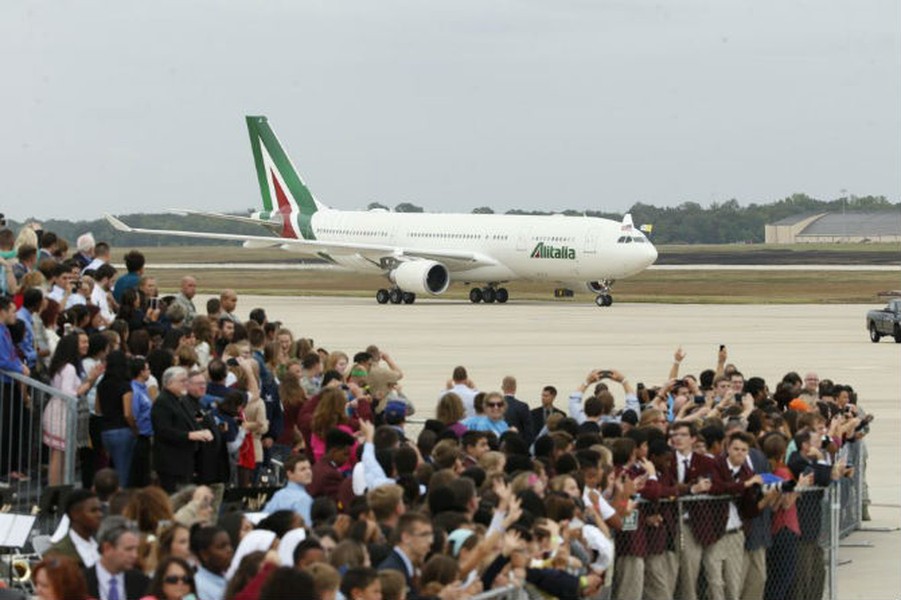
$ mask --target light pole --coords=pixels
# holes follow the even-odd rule
[[[843,194],[842,199],[842,235],[843,241],[847,241],[846,220],[846,209],[848,202],[848,190],[843,188],[839,191]]]

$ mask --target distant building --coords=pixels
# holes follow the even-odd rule
[[[821,213],[813,214],[809,213],[785,218],[774,223],[765,225],[765,242],[770,244],[887,242],[901,242],[901,211],[881,211],[875,212]]]

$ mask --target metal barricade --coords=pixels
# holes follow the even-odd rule
[[[31,513],[41,506],[48,491],[48,479],[47,468],[50,456],[50,448],[43,443],[43,432],[51,417],[47,412],[49,405],[56,418],[65,420],[60,425],[65,433],[65,450],[63,455],[60,486],[71,486],[76,484],[76,458],[79,435],[79,414],[88,412],[84,400],[64,394],[52,387],[17,373],[0,371],[0,477],[3,502],[10,505],[13,512]]]
[[[846,537],[861,527],[862,520],[864,471],[863,466],[863,441],[844,443],[836,458],[844,458],[848,467],[853,467],[853,475],[849,478],[842,478],[838,484],[841,508],[840,513],[840,538]]]

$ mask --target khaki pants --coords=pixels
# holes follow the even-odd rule
[[[616,557],[614,573],[613,590],[612,597],[618,600],[644,600],[643,593],[644,583],[645,561],[644,557],[632,556]]]
[[[676,597],[680,600],[697,600],[697,586],[703,552],[703,548],[695,538],[689,522],[683,520],[680,528],[681,536],[681,546],[679,554],[679,574],[678,593]]]
[[[823,550],[816,541],[803,541],[799,543],[798,562],[794,590],[794,596],[796,600],[818,599],[822,598],[825,584],[825,566]]]
[[[646,557],[645,562],[644,594],[646,600],[670,600],[674,598],[679,567],[678,555],[672,551],[664,551],[663,553]]]
[[[766,548],[762,547],[755,550],[745,552],[743,586],[742,584],[741,600],[762,600],[766,581]]]
[[[745,535],[740,529],[734,532],[727,532],[718,541],[704,549],[702,561],[707,582],[709,600],[734,600],[738,598],[742,588],[744,565],[744,549]]]

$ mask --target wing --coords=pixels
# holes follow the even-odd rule
[[[366,243],[313,240],[207,232],[137,228],[129,226],[112,215],[104,214],[106,219],[115,230],[124,232],[201,239],[239,241],[247,248],[280,248],[294,252],[325,258],[335,255],[356,255],[372,261],[375,265],[385,265],[386,270],[392,262],[416,259],[427,259],[443,262],[451,271],[470,269],[475,267],[497,265],[496,261],[482,254],[473,252],[439,249],[424,249]]]

